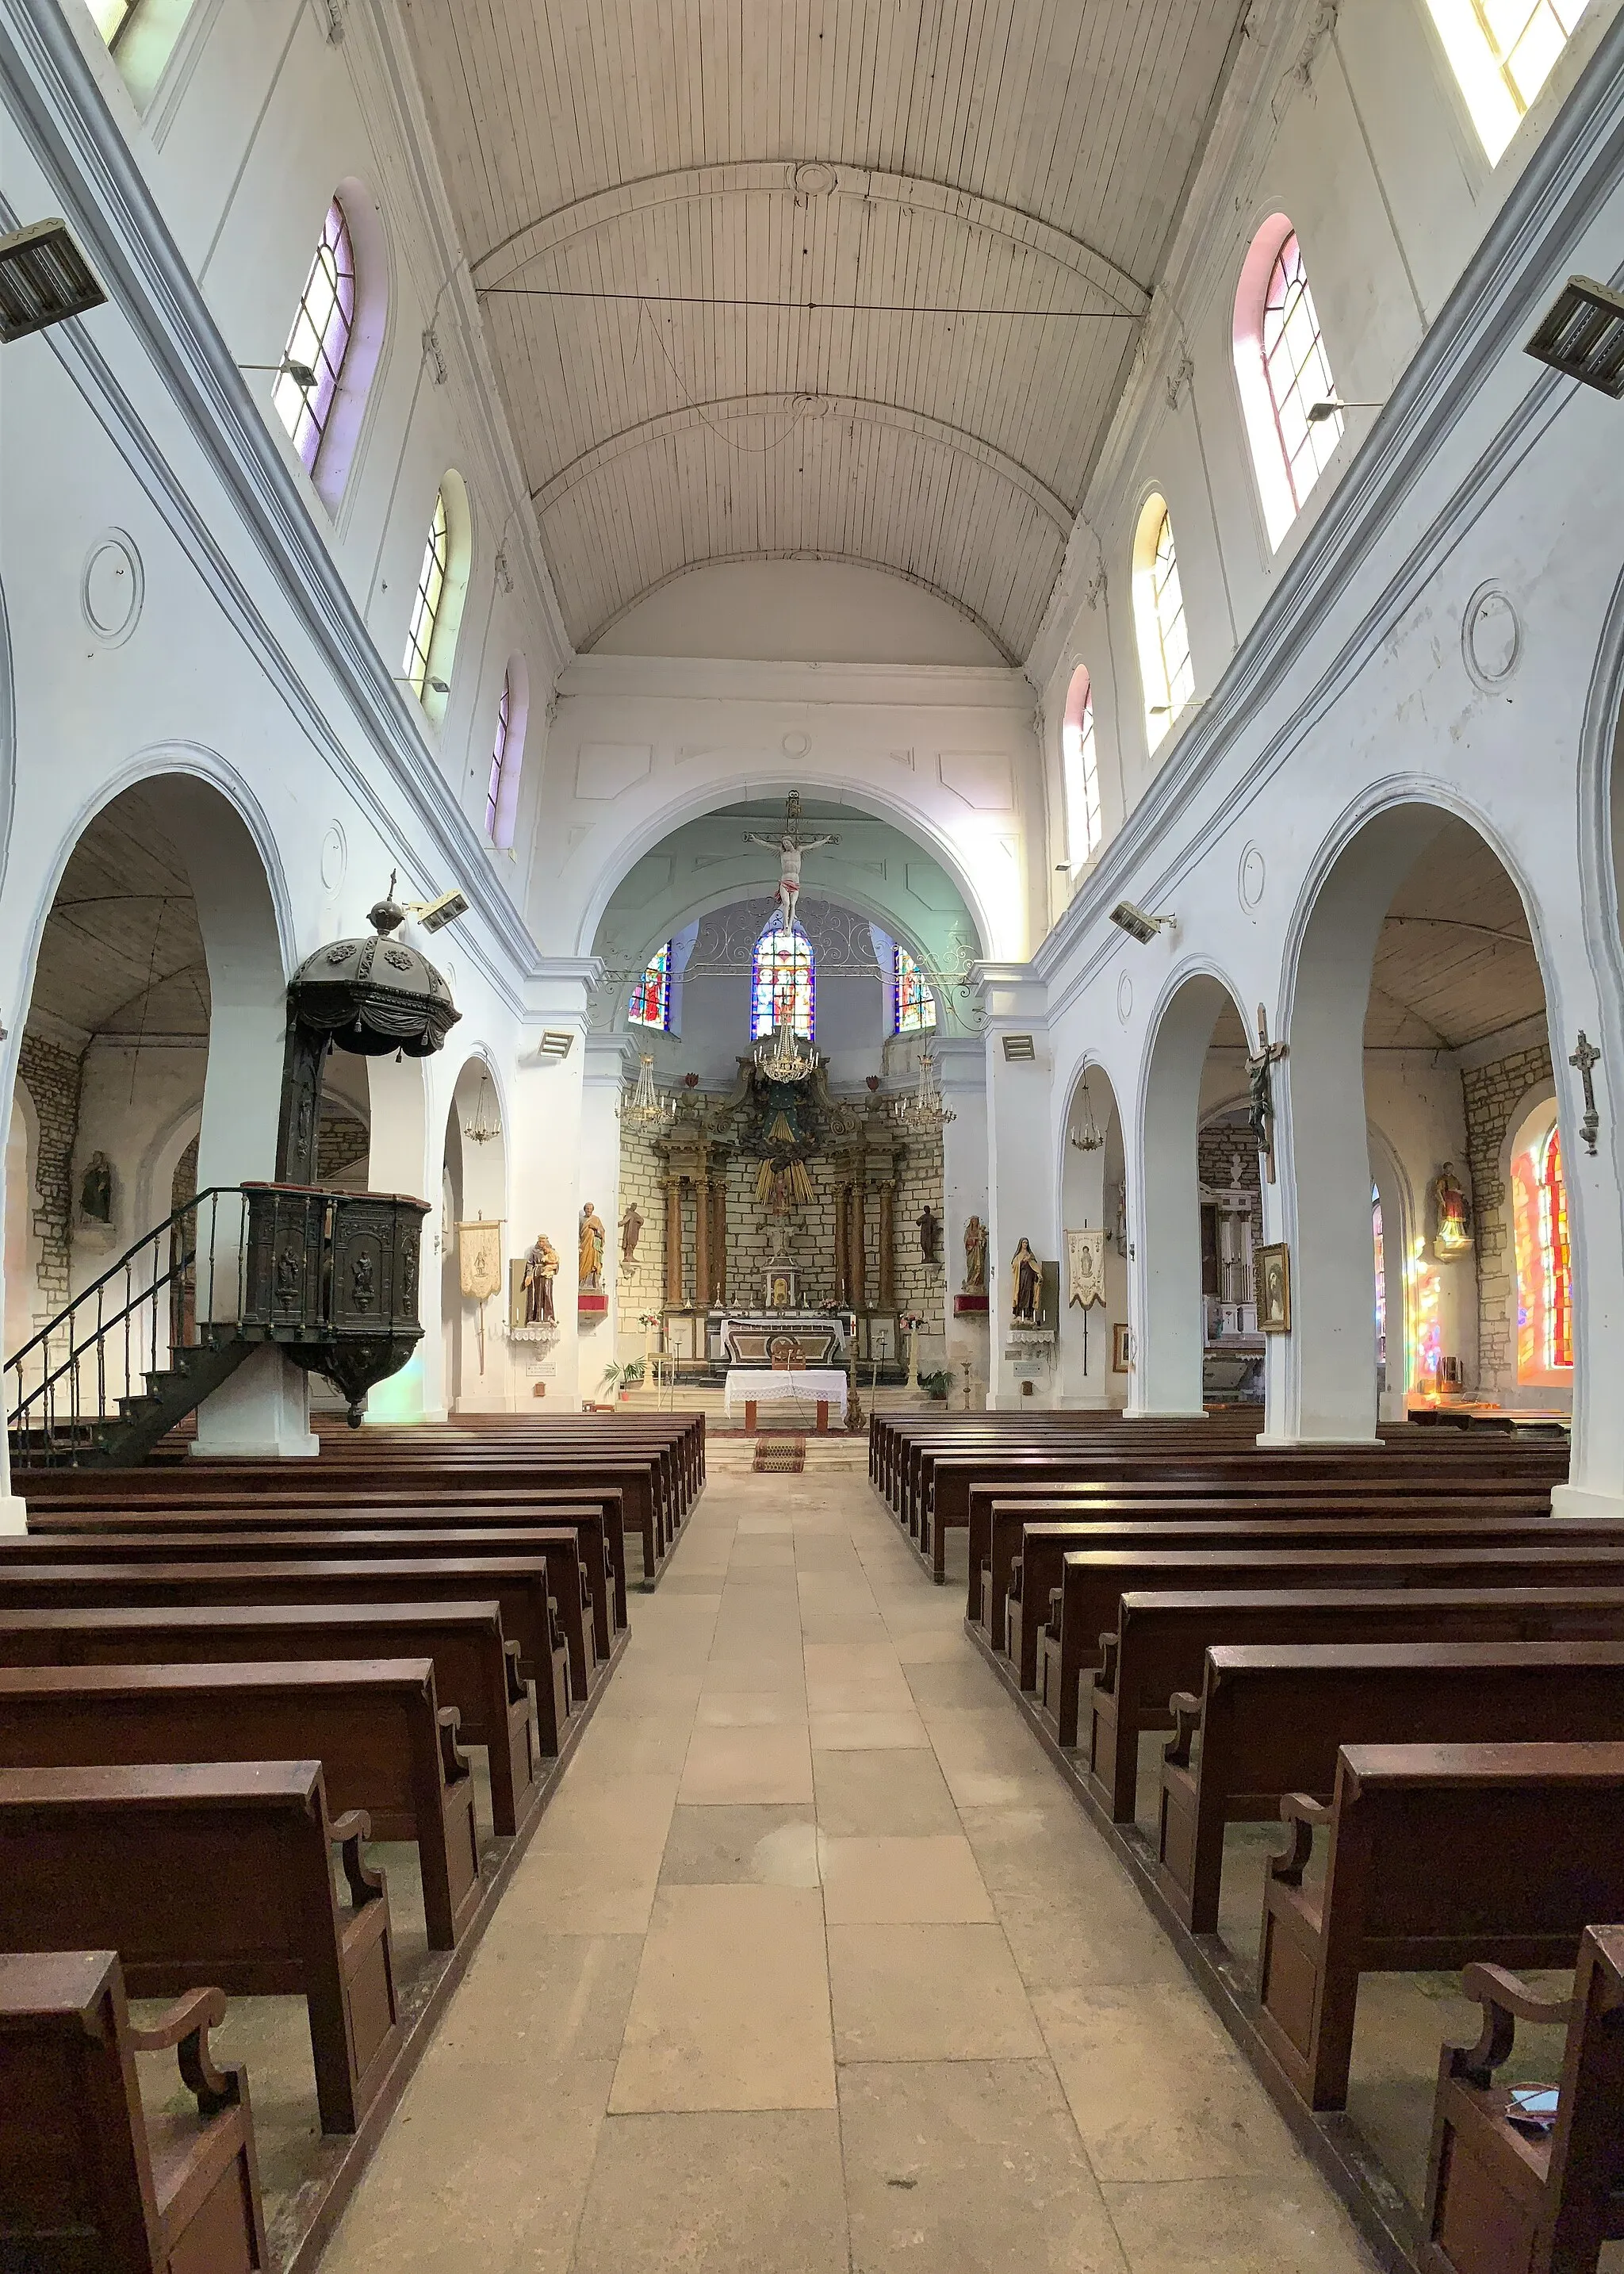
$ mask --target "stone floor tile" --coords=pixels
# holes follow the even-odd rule
[[[1124,2274],[1125,2264],[1111,2223],[1048,2062],[1033,2060],[957,2061],[843,2065],[839,2075],[840,2114],[851,2221],[853,2274],[893,2274],[900,2265],[928,2274],[1019,2268],[1022,2274]]]
[[[680,1805],[674,1811],[661,1870],[661,1885],[748,1883],[816,1887],[820,1879],[817,1837],[813,1808],[808,1804]]]
[[[600,1720],[596,1714],[584,1736],[578,1758],[578,1773],[584,1776],[615,1776],[651,1773],[682,1772],[693,1729],[693,1717],[684,1713],[669,1715],[621,1716]]]
[[[547,1932],[641,1933],[646,1926],[677,1789],[676,1775],[629,1775],[603,1780],[593,1778],[577,1760],[546,1814],[501,1901],[514,1923]]]
[[[855,1925],[829,1927],[828,1942],[837,2050],[841,2061],[1030,2059],[1043,2056],[1042,2038],[1001,1930],[991,1925]]]
[[[643,1938],[637,1934],[539,1934],[500,1905],[433,2040],[436,2063],[485,2066],[496,2044],[504,2044],[520,2063],[618,2059],[641,1959]]]
[[[804,1690],[746,1689],[742,1690],[708,1690],[702,1692],[696,1719],[699,1727],[720,1728],[797,1725],[805,1726],[808,1716],[808,1701]]]
[[[819,1715],[833,1713],[882,1713],[913,1714],[915,1711],[914,1700],[898,1666],[891,1675],[871,1678],[846,1678],[808,1675],[807,1698],[809,1709]]]
[[[1092,2165],[1101,2182],[1229,2178],[1274,2170],[1295,2155],[1282,2121],[1200,1995],[1186,1982],[1099,1985],[1041,1992],[1034,1997],[1034,2010]]]
[[[818,1849],[826,1918],[831,1925],[876,1924],[992,1924],[996,1915],[966,1840],[956,1834],[920,1836],[876,1835],[845,1837],[819,1834]]]
[[[847,2274],[848,2244],[838,2115],[823,2111],[612,2115],[603,2128],[573,2264],[574,2274]]]
[[[808,1685],[816,1682],[902,1680],[900,1661],[892,1645],[883,1638],[875,1641],[846,1644],[807,1642],[802,1652]]]
[[[1057,1790],[1019,1805],[963,1808],[958,1812],[989,1886],[1012,1894],[1041,1894],[1105,1880],[1126,1894],[1132,1891],[1124,1871],[1069,1796]]]
[[[872,1748],[884,1750],[928,1749],[930,1743],[923,1722],[914,1712],[898,1711],[812,1713],[809,1718],[811,1742],[816,1751],[833,1751]]]
[[[685,1805],[711,1803],[810,1803],[814,1793],[807,1726],[797,1723],[749,1727],[695,1727],[690,1742],[679,1796]]]
[[[1011,1704],[998,1680],[965,1642],[957,1657],[910,1664],[906,1678],[914,1701],[921,1709],[942,1708],[997,1711],[1008,1715]]]
[[[956,1664],[968,1646],[958,1623],[949,1627],[904,1628],[900,1632],[893,1630],[894,1646],[898,1658],[906,1668],[936,1663]],[[886,1616],[888,1629],[891,1628],[891,1620]]]
[[[1184,1984],[1188,1978],[1178,1958],[1132,1887],[1103,1879],[1081,1887],[1065,1886],[1031,1895],[994,1889],[995,1909],[1024,1982],[1032,1992],[1092,1984],[1150,1983]]]
[[[914,1836],[957,1832],[959,1817],[934,1754],[927,1747],[900,1750],[856,1748],[833,1751],[813,1751],[815,1796],[819,1828],[832,1837],[888,1834]]]
[[[834,2106],[834,2079],[822,1905],[816,1889],[740,1885],[664,1887],[656,1901],[611,2097],[614,2112],[707,2109],[826,2108]]]
[[[1301,2161],[1290,2174],[1229,2180],[1106,2185],[1101,2190],[1132,2274],[1375,2274],[1375,2265],[1331,2194]]]

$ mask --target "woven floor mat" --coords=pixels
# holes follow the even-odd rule
[[[788,1473],[802,1472],[805,1465],[805,1441],[801,1436],[788,1437],[758,1437],[752,1465],[754,1472]]]

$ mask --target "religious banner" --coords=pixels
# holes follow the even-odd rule
[[[475,1220],[458,1222],[457,1231],[461,1290],[463,1294],[483,1304],[501,1288],[503,1277],[500,1221]]]
[[[1065,1231],[1069,1269],[1069,1306],[1086,1308],[1105,1303],[1105,1231],[1103,1228],[1085,1228]]]

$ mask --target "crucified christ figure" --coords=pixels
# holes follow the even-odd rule
[[[804,852],[839,842],[838,835],[827,834],[803,839],[799,833],[801,806],[800,793],[791,791],[786,801],[785,827],[777,837],[748,832],[746,840],[778,852],[780,867],[779,881],[776,896],[783,930],[792,933],[796,927],[796,909],[801,889],[801,862]]]

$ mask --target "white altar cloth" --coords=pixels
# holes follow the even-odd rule
[[[826,1403],[832,1417],[845,1418],[847,1382],[845,1373],[834,1368],[751,1369],[734,1366],[728,1372],[725,1391],[726,1413],[730,1417],[741,1412],[748,1403],[754,1402],[759,1408],[790,1404],[808,1412],[820,1402]]]

